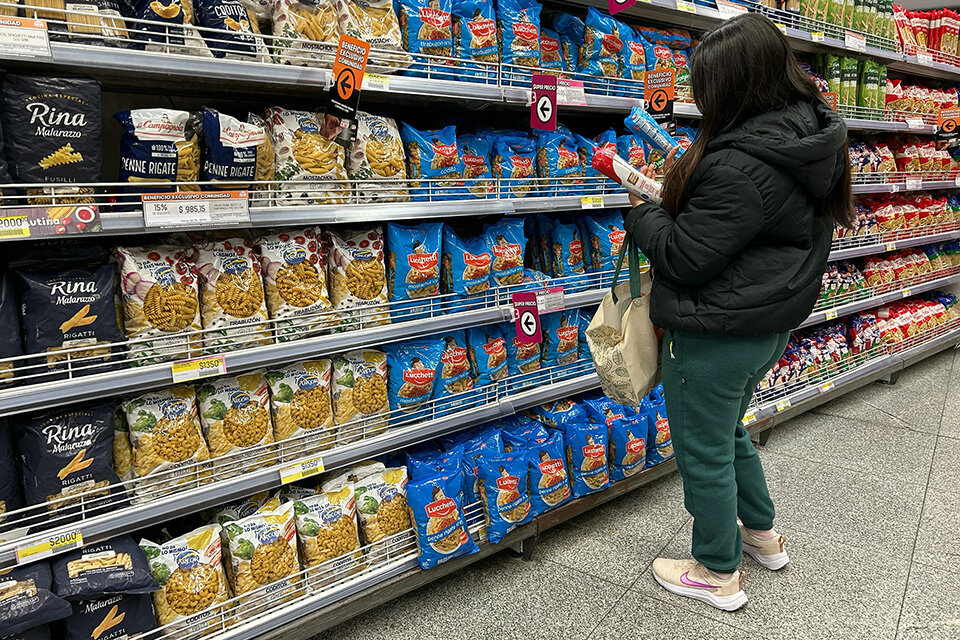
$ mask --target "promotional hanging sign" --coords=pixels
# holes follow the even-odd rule
[[[531,115],[530,124],[531,128],[540,130],[555,131],[557,123],[557,76],[536,74],[532,78]]]
[[[340,36],[335,60],[332,70],[333,85],[330,90],[328,107],[320,133],[327,138],[349,149],[352,142],[356,137],[357,129],[357,121],[356,116],[359,104],[360,93],[370,49],[369,43],[344,34]]]

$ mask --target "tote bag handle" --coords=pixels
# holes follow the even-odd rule
[[[631,298],[636,299],[642,297],[642,289],[641,276],[639,267],[638,250],[636,243],[631,234],[626,233],[617,261],[616,266],[611,285],[611,292],[614,304],[617,300],[616,288],[623,265],[625,256],[628,260],[628,274],[630,285],[630,292]]]

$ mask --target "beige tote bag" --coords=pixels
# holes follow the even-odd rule
[[[660,344],[655,327],[650,319],[649,308],[651,281],[649,271],[640,272],[637,247],[633,238],[627,234],[619,255],[610,292],[606,294],[585,333],[587,342],[598,374],[603,392],[617,403],[636,407],[660,381]],[[627,282],[618,283],[625,255],[629,257],[628,262],[629,277]]]

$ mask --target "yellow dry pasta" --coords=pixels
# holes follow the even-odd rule
[[[307,573],[308,586],[319,588],[360,570],[364,567],[357,526],[353,483],[339,481],[334,484],[325,486],[320,493],[300,498],[294,505],[298,543],[304,568],[317,567]]]
[[[344,148],[320,134],[322,115],[313,112],[288,110],[272,106],[266,110],[272,144],[275,152],[276,178],[280,183],[276,199],[280,205],[295,205],[338,204],[346,202],[349,189],[346,183],[345,154]]]
[[[44,169],[49,169],[56,166],[78,163],[83,161],[83,155],[75,151],[70,143],[68,143],[40,160],[37,164]]]
[[[197,395],[203,431],[213,458],[234,454],[274,442],[274,436],[270,413],[268,386],[262,370],[246,374],[223,377],[198,385]],[[225,469],[214,474],[218,478],[229,477],[271,463],[275,457],[269,451],[247,452],[242,459],[235,457],[227,464],[219,466]]]
[[[352,182],[359,202],[388,201],[404,201],[408,199],[405,156],[401,137],[395,120],[359,111],[357,115],[357,137],[350,149],[348,157],[348,177]]]
[[[270,398],[275,437],[278,442],[293,438],[305,438],[304,446],[322,450],[334,445],[335,435],[331,396],[332,364],[327,358],[296,363],[279,369],[267,371],[265,375],[270,387]],[[284,457],[291,458],[300,456],[300,445]]]

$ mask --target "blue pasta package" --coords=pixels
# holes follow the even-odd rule
[[[477,460],[477,471],[486,520],[486,532],[491,543],[496,544],[517,527],[529,521],[531,517],[531,503],[528,490],[529,476],[527,452],[522,451],[514,454],[483,454]]]
[[[646,467],[652,467],[674,457],[674,451],[665,404],[662,398],[646,399],[641,405],[640,410],[647,418],[647,454]]]
[[[487,134],[458,135],[458,146],[464,166],[464,176],[467,193],[476,198],[491,198],[496,197],[496,185],[493,179],[493,166],[492,162],[494,138]]]
[[[623,243],[626,236],[622,214],[617,210],[592,214],[582,215],[583,226],[587,234],[585,241],[588,248],[586,258],[591,272],[597,272],[610,271],[614,269]]]
[[[418,549],[418,565],[426,570],[455,558],[475,553],[479,550],[468,529],[463,510],[462,473],[459,471],[453,474],[430,474],[406,484],[407,502],[413,517]]]
[[[388,397],[390,409],[396,413],[391,417],[403,420],[423,417],[428,413],[428,408],[422,408],[433,396],[437,373],[444,348],[444,341],[439,339],[422,339],[384,345],[381,349],[387,354],[388,374]]]
[[[576,362],[579,342],[579,309],[570,309],[546,314],[541,316],[541,328],[543,340],[542,350],[543,354],[542,364],[544,368],[553,366],[570,364]]]
[[[171,186],[143,186],[136,184],[129,187],[122,187],[120,191],[153,192],[173,191],[176,187],[171,183],[195,181],[199,179],[199,164],[200,152],[198,139],[194,131],[195,119],[188,111],[157,109],[139,109],[115,113],[114,117],[123,129],[120,141],[119,181],[132,183],[153,182],[170,182]]]
[[[580,313],[579,330],[578,341],[579,339],[578,352],[578,357],[583,358],[591,355],[588,343],[586,339],[586,330],[593,318],[594,315],[581,309]]]
[[[538,195],[536,168],[536,158],[537,152],[535,139],[527,136],[502,135],[495,138],[493,167],[496,178],[500,180],[499,198],[520,198]]]
[[[202,181],[228,181],[246,183],[256,180],[258,146],[265,144],[266,132],[263,127],[246,123],[235,118],[212,109],[204,107],[201,113],[204,151],[201,177]],[[205,185],[204,190],[217,190],[217,185]]]
[[[605,396],[600,395],[586,398],[582,401],[590,420],[610,427],[615,423],[637,415],[637,411],[621,404],[617,403]]]
[[[258,21],[251,10],[242,3],[235,0],[193,0],[197,25],[204,28],[201,33],[213,57],[246,60],[254,60],[260,57],[265,57],[266,50],[259,35]],[[158,3],[155,7],[163,7],[163,3]]]
[[[452,397],[448,400],[436,404],[436,412],[438,416],[446,414],[460,407],[465,406],[473,402],[476,395],[473,391],[475,386],[476,380],[468,357],[466,332],[462,330],[456,330],[439,335],[445,346],[440,361],[440,377],[435,387],[434,397],[438,399]]]
[[[551,232],[551,252],[552,272],[555,277],[566,277],[568,288],[574,290],[579,286],[583,286],[583,277],[585,273],[584,260],[584,243],[580,228],[577,224],[562,218],[557,218],[554,222]]]
[[[411,196],[414,201],[431,201],[457,199],[462,198],[466,193],[462,179],[464,171],[463,163],[459,153],[455,126],[449,126],[435,130],[419,130],[401,121],[401,135],[406,151]]]
[[[639,135],[625,134],[617,137],[616,143],[618,155],[629,163],[631,167],[638,169],[642,168],[648,162],[647,155],[647,147],[643,139]]]
[[[551,429],[563,429],[565,425],[577,422],[588,422],[589,418],[587,412],[580,402],[570,399],[563,399],[554,402],[534,406],[523,411],[524,415]]]
[[[558,132],[550,132],[542,131],[537,133],[536,154],[538,176],[543,179],[541,183],[542,195],[557,195],[582,191],[584,173],[572,134],[568,135]]]
[[[480,484],[478,478],[477,459],[484,454],[497,454],[505,452],[504,444],[500,430],[490,428],[471,439],[463,442],[464,451],[462,463],[462,469],[464,481],[464,487],[465,503],[470,504],[481,500],[480,491]]]
[[[505,340],[507,351],[509,375],[513,376],[538,372],[541,366],[541,348],[540,343],[519,342],[515,324],[511,322],[499,325]]]
[[[478,389],[507,377],[508,371],[506,342],[498,324],[493,324],[468,328],[466,332],[467,336],[468,354]]]
[[[447,298],[444,302],[444,307],[454,311],[466,310],[484,307],[484,295],[492,286],[491,270],[493,261],[493,255],[482,236],[463,238],[453,228],[445,224],[443,231],[441,282],[441,291],[446,294],[454,294],[465,299]]]
[[[537,213],[534,218],[534,233],[533,237],[535,244],[533,253],[536,253],[540,265],[539,270],[545,273],[552,273],[553,256],[551,243],[552,241],[552,231],[554,223],[554,217],[550,215],[542,213]]]
[[[620,77],[620,59],[623,42],[620,32],[621,24],[613,18],[602,13],[594,7],[588,7],[584,42],[583,65],[582,72],[599,77],[616,78]]]
[[[540,56],[541,58],[540,67],[543,73],[550,75],[562,75],[563,72],[569,70],[565,62],[562,52],[559,33],[542,26],[540,34]]]
[[[571,480],[572,496],[578,498],[603,489],[609,485],[609,473],[607,457],[608,431],[605,425],[593,423],[571,423],[564,428],[565,439],[566,461]]]
[[[422,223],[414,225],[406,225],[390,222],[387,226],[387,250],[386,254],[388,295],[390,302],[417,301],[404,304],[391,305],[391,317],[395,319],[405,319],[437,314],[441,309],[432,307],[431,300],[440,295],[440,255],[443,223]]]
[[[546,428],[543,425],[536,422],[532,422],[527,425],[520,425],[510,428],[506,428],[501,430],[504,446],[504,450],[509,453],[522,450],[539,443],[546,441],[550,435]]]
[[[534,67],[540,67],[540,20],[542,5],[536,0],[498,0],[497,5],[497,16],[501,33],[501,64]]]
[[[464,444],[458,444],[445,451],[424,450],[412,453],[406,453],[405,462],[410,478],[415,480],[421,477],[434,475],[438,473],[445,474],[451,474],[459,472],[464,452]]]
[[[559,35],[561,50],[568,71],[577,72],[581,71],[580,51],[584,41],[585,27],[583,20],[576,16],[566,13],[555,13],[552,18],[552,27]]]
[[[615,482],[635,475],[645,468],[647,445],[646,416],[635,416],[627,419],[614,421],[610,426],[609,452],[611,481]]]
[[[454,25],[454,40],[455,56],[460,62],[459,77],[469,81],[490,82],[496,80],[499,52],[496,13],[493,0],[452,0],[452,17]]]
[[[451,0],[393,0],[400,25],[402,48],[409,53],[448,58],[452,57],[454,49],[451,12],[452,4]],[[429,60],[415,56],[414,61],[406,71],[414,75],[421,73],[429,66],[435,66],[439,64],[456,65],[452,60],[444,61]]]
[[[637,33],[630,29],[629,34],[625,37],[624,46],[621,53],[622,67],[622,74],[623,78],[639,82],[643,82],[645,77],[646,67],[646,48],[644,39]]]
[[[527,242],[524,232],[524,223],[522,219],[512,218],[504,218],[499,221],[485,225],[483,232],[484,241],[488,250],[492,255],[491,276],[492,286],[506,286],[520,284],[523,279],[523,259]]]
[[[556,431],[551,433],[545,441],[532,444],[527,448],[529,468],[529,482],[533,515],[538,515],[569,500],[571,496],[570,483],[564,459],[564,432]]]

